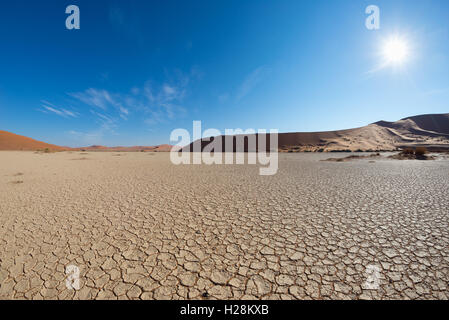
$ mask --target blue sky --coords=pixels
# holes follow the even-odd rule
[[[0,2],[0,129],[28,136],[51,143],[70,146],[101,145],[150,145],[168,143],[171,130],[183,127],[191,131],[193,120],[201,120],[204,128],[277,129],[281,132],[333,130],[361,126],[383,119],[393,121],[410,115],[449,112],[449,4],[448,0],[404,1],[309,0],[181,1],[90,1],[18,0]],[[381,52],[384,42],[395,35],[407,42],[408,58],[399,66],[382,66]],[[65,8],[71,4],[79,5],[81,15],[81,30],[67,30]],[[368,30],[365,26],[365,8],[372,3],[380,8],[380,30]]]

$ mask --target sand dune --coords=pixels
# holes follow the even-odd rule
[[[16,151],[20,150],[25,151],[32,151],[48,149],[52,151],[74,150],[75,151],[81,150],[94,151],[103,151],[126,152],[136,152],[140,151],[151,152],[167,152],[171,150],[172,146],[164,144],[165,145],[151,146],[143,146],[121,147],[109,147],[96,145],[87,147],[75,148],[63,147],[35,140],[30,138],[5,131],[0,131],[0,150]]]
[[[69,148],[57,146],[55,145],[49,144],[29,138],[24,136],[18,135],[5,131],[0,131],[0,150],[20,150],[29,151],[43,149],[47,149],[56,151],[60,151],[69,149]]]
[[[364,151],[373,150],[393,150],[400,148],[418,146],[426,146],[430,148],[445,149],[449,149],[449,114],[435,114],[410,117],[394,122],[380,121],[363,127],[344,130],[321,132],[306,132],[280,133],[278,137],[278,145],[280,151],[310,151],[314,152],[319,151],[341,151],[346,150],[355,151],[360,150]],[[214,140],[212,138],[211,141],[201,140],[202,149]],[[249,150],[247,140],[245,139],[244,151],[255,151]],[[193,151],[193,143],[182,150]],[[225,143],[223,139],[222,148]],[[234,136],[234,145],[236,140]],[[235,147],[233,151],[237,151]]]
[[[172,147],[171,145],[163,144],[164,145],[150,146],[136,146],[126,147],[120,146],[114,147],[98,146],[96,145],[88,147],[78,148],[75,150],[97,151],[102,151],[125,152],[168,152],[170,151]]]
[[[279,150],[284,152],[295,151],[341,151],[346,150],[355,151],[360,150],[364,151],[373,150],[394,150],[400,148],[420,146],[425,146],[431,149],[449,149],[449,113],[447,114],[440,114],[422,115],[405,118],[395,122],[381,121],[363,127],[351,129],[322,132],[306,132],[280,133],[278,137]],[[72,149],[67,147],[56,146],[4,131],[0,131],[0,150],[29,150],[48,149],[57,151]],[[110,147],[95,145],[89,147],[75,148],[71,150],[130,152],[137,152],[141,151],[152,152],[169,152],[173,146],[167,145],[152,146]],[[245,138],[245,145],[241,150],[234,147],[233,151],[256,151],[249,148],[247,138]],[[201,141],[201,151],[215,138]],[[182,150],[185,151],[193,151],[193,143]],[[238,136],[233,137],[235,147]],[[266,144],[269,148],[269,137]],[[223,139],[222,148],[225,144],[225,139]],[[260,137],[256,135],[257,143]]]
[[[449,135],[449,112],[448,114],[426,115],[411,117],[406,119],[413,121],[419,127],[425,130],[430,131],[447,134]]]

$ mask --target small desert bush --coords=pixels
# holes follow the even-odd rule
[[[390,158],[401,160],[414,160],[412,159],[421,160],[434,160],[435,158],[431,156],[426,156],[427,150],[425,147],[417,147],[416,149],[408,148],[407,148],[403,150],[398,154],[390,156]]]
[[[417,147],[415,151],[415,155],[418,156],[423,156],[427,153],[427,149],[424,147]]]
[[[44,148],[46,149],[39,149],[34,153],[49,153],[53,152],[48,148]]]

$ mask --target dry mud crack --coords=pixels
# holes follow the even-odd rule
[[[37,154],[30,152],[0,152],[0,298],[9,299],[449,299],[449,160],[423,162],[383,160],[340,163],[322,162],[326,155],[312,154],[280,154],[278,175],[258,176],[258,166],[243,165],[223,166],[175,166],[170,163],[168,154],[127,153],[123,158],[110,153],[88,153],[89,161],[73,161],[73,153]],[[66,286],[66,267],[76,265],[80,271],[80,290],[69,290]],[[378,289],[367,289],[368,266],[378,271]],[[23,183],[15,184],[18,172]]]

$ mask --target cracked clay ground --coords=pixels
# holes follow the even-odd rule
[[[259,176],[258,166],[175,166],[170,163],[168,154],[136,153],[70,153],[38,154],[31,152],[0,152],[0,298],[5,299],[337,299],[449,299],[449,160],[430,161],[364,160],[337,163],[318,161],[330,156],[323,154],[280,154],[278,175]],[[69,264],[80,268],[80,290],[69,290],[66,286],[66,268]],[[367,269],[376,271],[377,289],[367,288]]]

